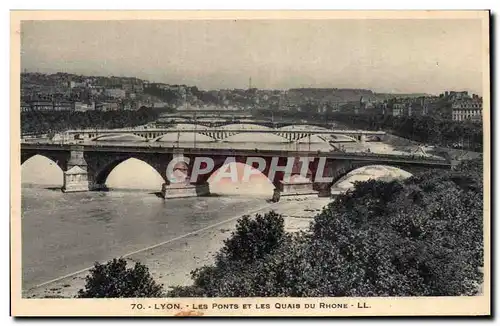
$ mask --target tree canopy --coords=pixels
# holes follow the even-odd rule
[[[482,281],[481,269],[483,262],[483,220],[482,165],[479,160],[462,164],[454,171],[434,171],[414,176],[404,181],[385,182],[372,180],[356,183],[354,189],[336,198],[316,216],[307,231],[292,234],[284,231],[283,217],[273,212],[252,219],[245,217],[240,220],[236,229],[217,255],[214,265],[201,268],[191,272],[195,284],[185,287],[173,287],[168,296],[246,297],[271,296],[449,296],[476,294]]]
[[[21,131],[23,134],[28,133],[34,133],[39,134],[51,132],[58,132],[70,129],[84,129],[88,128],[105,129],[131,127],[148,123],[156,120],[159,115],[159,111],[151,108],[142,108],[136,111],[90,111],[82,112],[60,111],[31,111],[21,112]]]
[[[95,263],[94,267],[90,270],[90,274],[86,276],[85,288],[78,291],[77,297],[82,298],[127,298],[150,297],[159,297],[163,296],[163,285],[156,283],[151,276],[148,268],[144,265],[137,262],[132,268],[127,268],[127,261],[122,258],[111,260],[105,264]]]

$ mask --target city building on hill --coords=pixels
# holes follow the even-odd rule
[[[424,99],[420,100],[422,101],[411,103],[408,108],[408,116],[424,116],[428,114],[428,105],[425,104]]]
[[[27,111],[31,110],[36,111],[70,111],[74,110],[74,106],[73,102],[64,100],[58,101],[46,100],[40,99],[42,100],[37,100],[29,102],[22,103],[21,108],[22,111]]]
[[[429,114],[429,102],[427,102],[425,97],[420,97],[418,98],[402,98],[398,99],[393,103],[391,104],[387,102],[381,103],[377,105],[378,109],[383,111],[381,112],[384,114],[403,117],[402,116],[408,117],[415,116],[425,116]]]
[[[168,104],[164,102],[160,101],[156,101],[154,102],[153,102],[151,107],[154,108],[163,108],[168,106]]]
[[[398,116],[402,116],[406,115],[407,109],[407,104],[405,103],[394,103],[392,109],[392,115],[396,117]]]
[[[459,100],[466,99],[470,98],[470,97],[467,91],[462,91],[458,92],[454,91],[450,91],[449,96],[451,100]]]
[[[133,85],[133,92],[140,94],[142,94],[144,90],[144,87],[142,83],[137,83]]]
[[[95,104],[95,109],[99,111],[115,111],[119,109],[119,104],[116,102],[102,102]]]
[[[375,104],[371,99],[361,96],[360,98],[359,105],[360,109],[365,110],[370,110],[374,108]]]
[[[74,110],[74,106],[73,102],[67,101],[61,101],[59,102],[54,102],[53,109],[55,111],[72,111]]]
[[[444,97],[450,100],[451,101],[455,101],[465,99],[469,99],[471,98],[467,91],[445,91],[444,94],[441,94],[440,97]]]
[[[38,100],[30,103],[32,109],[36,111],[46,111],[53,110],[54,108],[54,104],[52,101],[46,100]]]
[[[90,94],[93,96],[100,95],[104,93],[104,87],[98,86],[92,86],[90,89]]]
[[[482,103],[482,99],[475,97],[476,98],[456,101],[452,104],[452,120],[457,121],[478,121],[482,120],[482,110],[483,108]]]
[[[86,84],[83,82],[69,81],[68,85],[70,89],[71,88],[82,87],[86,87]]]
[[[129,110],[134,110],[135,108],[135,103],[133,103],[130,101],[125,101],[121,103],[121,109],[124,110],[131,111]]]
[[[126,96],[126,92],[124,89],[118,88],[109,88],[104,90],[104,94],[107,96],[114,98],[125,98]]]
[[[79,112],[83,112],[91,110],[95,110],[95,102],[75,102],[74,105],[74,110]]]
[[[122,83],[121,89],[122,89],[127,93],[129,93],[133,91],[133,85],[129,83],[124,83],[123,85]]]
[[[90,93],[88,88],[80,87],[76,87],[72,89],[70,95],[71,99],[75,100],[76,101],[82,101],[91,97],[91,93]]]
[[[30,111],[32,108],[30,104],[26,102],[22,101],[24,102],[21,102],[21,111],[24,112]]]

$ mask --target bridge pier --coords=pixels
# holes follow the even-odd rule
[[[184,156],[182,152],[178,152],[173,154],[172,160],[175,160],[172,174],[166,176],[167,182],[163,183],[161,191],[162,197],[165,199],[182,198],[204,196],[210,194],[208,183],[204,182],[199,184],[194,184],[190,182],[189,168],[188,164],[184,160]]]
[[[275,190],[273,196],[273,201],[277,201],[284,197],[318,197],[319,192],[315,190],[314,191],[312,179],[311,181],[312,173],[309,167],[309,163],[305,166],[302,165],[305,163],[300,161],[300,158],[296,157],[293,163],[292,171],[292,175],[290,177],[283,180],[278,180],[275,186]]]
[[[64,181],[62,189],[63,192],[76,192],[89,191],[89,184],[88,175],[87,164],[84,158],[84,146],[75,146],[71,148],[70,158],[67,164],[67,171],[64,171]]]
[[[274,191],[273,197],[273,201],[277,201],[282,198],[291,197],[318,197],[319,192],[313,189],[313,181],[306,179],[303,180],[287,181],[280,180]]]
[[[210,194],[209,187],[208,183],[200,184],[199,185],[195,184],[183,184],[185,183],[179,184],[180,183],[175,184],[171,184],[163,183],[161,192],[164,199],[185,198],[192,197],[205,196]]]

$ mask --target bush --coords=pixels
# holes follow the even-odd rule
[[[263,257],[274,250],[279,244],[285,234],[284,227],[284,218],[273,211],[268,212],[270,213],[263,215],[257,214],[253,220],[247,214],[239,219],[236,227],[236,231],[232,233],[231,237],[224,241],[224,246],[219,255],[218,259],[226,260],[245,263],[250,263]]]
[[[246,215],[239,219],[236,228],[228,239],[224,241],[224,245],[215,258],[215,266],[205,266],[192,271],[191,274],[194,284],[186,287],[174,287],[167,296],[178,297],[204,296],[208,297],[225,296],[246,296],[250,293],[254,293],[251,289],[244,286],[252,284],[252,271],[245,268],[259,261],[264,259],[275,251],[287,237],[284,228],[284,217],[273,211],[263,215],[257,213],[253,219]]]
[[[137,262],[133,268],[127,268],[127,263],[125,259],[121,258],[112,260],[104,264],[96,263],[86,278],[85,289],[79,289],[77,297],[82,298],[128,298],[151,297],[159,297],[163,296],[163,287],[155,282],[151,276],[147,267],[142,264]]]
[[[170,292],[170,296],[280,297],[405,296],[442,296],[475,295],[482,280],[481,268],[483,264],[483,221],[482,164],[471,162],[462,165],[455,171],[430,172],[401,181],[384,182],[372,180],[355,184],[355,189],[337,197],[315,217],[308,231],[292,235],[284,232],[282,218],[273,212],[252,220],[247,217],[241,219],[236,230],[216,257],[215,266],[206,266],[192,272],[193,286],[180,288]]]

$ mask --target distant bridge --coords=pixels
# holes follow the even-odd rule
[[[206,120],[202,118],[200,119],[194,119],[190,116],[181,116],[177,117],[164,117],[159,121],[155,122],[155,124],[158,128],[175,126],[178,123],[183,123],[194,124],[206,127],[213,128],[237,124],[251,124],[276,129],[289,126],[304,125],[332,129],[339,124],[332,122],[331,123],[325,122],[313,122],[305,121],[299,122],[295,120],[283,121],[284,120],[277,121],[246,119],[214,119]]]
[[[133,135],[138,136],[148,141],[156,141],[167,134],[172,134],[193,133],[208,136],[217,141],[223,140],[233,135],[244,133],[249,133],[260,134],[265,133],[278,135],[291,142],[303,139],[312,135],[339,135],[348,137],[354,141],[364,142],[368,139],[371,140],[382,141],[387,134],[382,131],[344,130],[338,130],[318,129],[314,130],[298,129],[274,129],[270,128],[266,129],[222,128],[215,128],[199,127],[201,128],[187,129],[165,128],[139,129],[133,128],[129,129],[89,130],[70,130],[65,133],[68,139],[79,140],[96,140],[108,136]]]

